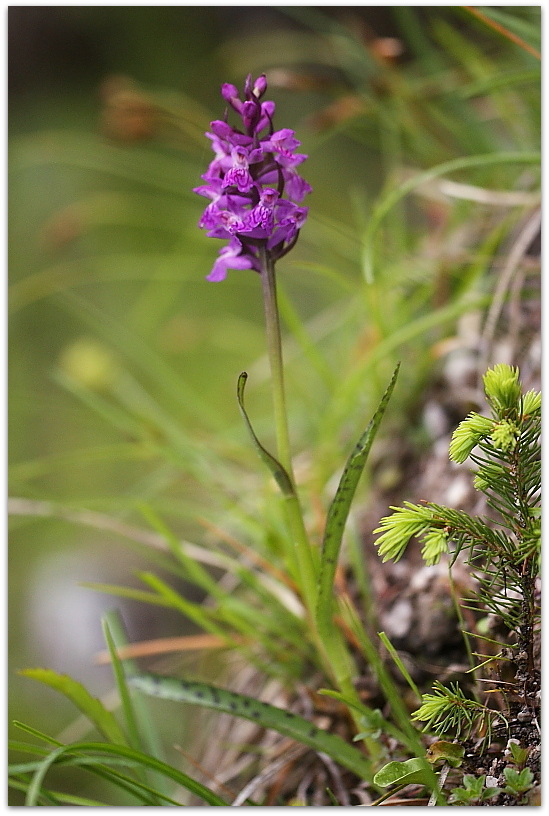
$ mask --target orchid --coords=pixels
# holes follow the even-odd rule
[[[206,183],[193,189],[195,193],[211,199],[198,224],[210,237],[227,239],[231,242],[221,250],[207,279],[211,281],[222,281],[226,276],[228,269],[252,269],[261,273],[266,255],[270,264],[283,256],[294,246],[309,210],[300,204],[312,188],[297,172],[297,168],[308,156],[294,151],[301,145],[293,131],[287,128],[275,131],[273,125],[275,102],[261,101],[268,87],[264,73],[253,83],[251,75],[247,77],[244,88],[244,100],[240,99],[238,89],[228,82],[222,86],[221,95],[242,120],[242,129],[229,125],[227,108],[224,119],[211,122],[210,131],[205,134],[211,141],[214,157],[202,178]]]
[[[285,399],[280,319],[276,288],[275,263],[295,245],[309,211],[301,202],[312,189],[296,170],[308,156],[295,152],[301,144],[291,129],[274,130],[275,102],[261,101],[268,87],[264,73],[254,81],[249,74],[244,85],[243,100],[234,84],[227,83],[222,86],[221,95],[228,104],[223,120],[213,120],[205,137],[210,139],[214,156],[202,178],[204,182],[193,191],[209,200],[198,225],[210,237],[229,241],[220,251],[207,280],[217,282],[225,279],[229,270],[251,269],[260,274],[264,305],[267,348],[271,372],[278,461],[260,447],[269,462],[276,462],[276,478],[282,478],[286,497],[287,517],[295,547],[292,551],[296,571],[302,582],[305,601],[309,610],[314,610],[316,601],[316,569],[295,486]],[[244,372],[239,379],[239,404],[245,415],[242,400],[244,383],[247,377]],[[229,108],[240,117],[241,125],[236,127],[229,123]]]

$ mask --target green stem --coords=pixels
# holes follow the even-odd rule
[[[309,613],[313,619],[316,602],[317,588],[317,573],[310,544],[305,527],[296,489],[291,457],[285,395],[280,321],[277,301],[275,267],[269,253],[264,247],[259,250],[266,325],[267,346],[271,372],[278,456],[280,462],[286,470],[294,489],[293,496],[287,496],[285,501],[287,509],[288,521],[295,551],[291,553],[291,559],[296,565],[304,600]]]
[[[266,324],[267,347],[271,371],[278,455],[279,460],[286,470],[293,484],[294,480],[291,458],[285,396],[281,335],[276,289],[276,279],[274,262],[265,248],[261,248],[259,252],[262,266],[261,273]]]
[[[271,370],[278,453],[279,461],[286,470],[294,488],[293,494],[285,497],[288,522],[294,546],[292,560],[296,566],[303,598],[311,623],[311,630],[319,653],[328,673],[335,681],[340,690],[350,698],[359,700],[351,680],[351,661],[341,634],[333,624],[329,637],[321,638],[316,625],[315,614],[318,592],[318,569],[305,527],[297,493],[291,460],[284,385],[282,347],[274,262],[266,249],[262,248],[260,253],[268,353]]]

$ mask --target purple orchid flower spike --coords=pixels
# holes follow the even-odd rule
[[[209,236],[229,240],[229,244],[222,249],[207,280],[223,281],[229,269],[251,269],[261,272],[261,255],[266,253],[272,264],[284,255],[294,246],[309,209],[299,205],[312,188],[295,170],[308,156],[295,152],[300,144],[291,129],[274,130],[273,123],[275,104],[271,101],[261,101],[267,89],[267,77],[263,74],[253,82],[250,74],[245,81],[243,99],[234,85],[227,83],[221,87],[221,96],[229,104],[224,119],[213,121],[206,136],[211,140],[214,157],[202,178],[205,183],[193,190],[210,200],[199,223]],[[231,126],[228,121],[229,108],[240,116],[241,128]]]

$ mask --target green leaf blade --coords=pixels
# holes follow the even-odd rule
[[[254,431],[244,406],[244,390],[248,375],[245,371],[238,376],[237,387],[237,398],[240,411],[251,438],[254,446],[260,458],[271,472],[274,478],[281,490],[284,496],[295,496],[295,490],[291,480],[285,469],[279,461],[263,447]]]
[[[371,781],[372,775],[369,760],[357,749],[338,736],[322,730],[306,719],[287,711],[249,697],[206,684],[152,674],[143,674],[129,678],[129,684],[138,690],[151,695],[174,701],[203,706],[246,719],[256,723],[262,727],[272,729],[316,750],[327,754],[342,766],[347,768],[363,779]]]
[[[429,785],[431,781],[431,774],[429,769],[425,760],[421,758],[415,757],[403,762],[392,761],[379,770],[374,777],[374,784],[384,787],[394,784],[406,785],[411,784],[420,784]]]
[[[62,675],[52,670],[43,668],[22,669],[18,674],[39,681],[61,693],[77,706],[77,707],[95,726],[105,739],[115,744],[122,745],[127,745],[127,740],[114,715],[104,707],[102,703],[88,692],[82,684],[66,675]]]
[[[227,802],[204,786],[186,774],[167,764],[148,755],[124,745],[114,745],[107,743],[84,742],[61,746],[53,751],[44,761],[28,787],[26,805],[31,806],[35,805],[42,792],[42,783],[50,767],[63,759],[68,755],[97,754],[108,757],[114,757],[117,761],[122,758],[139,763],[143,768],[158,772],[162,774],[204,800],[208,805],[221,806],[226,806]],[[105,767],[112,775],[116,773],[118,786],[123,787],[131,793],[145,800],[144,804],[155,805],[157,796],[167,799],[160,792],[151,790],[137,780],[130,780]]]
[[[330,506],[327,518],[322,549],[317,606],[317,623],[321,637],[329,638],[332,625],[332,595],[334,579],[345,526],[353,499],[373,442],[386,408],[395,386],[400,364],[394,370],[392,378],[372,419],[348,459],[333,500]]]

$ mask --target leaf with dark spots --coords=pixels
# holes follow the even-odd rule
[[[250,720],[265,728],[269,728],[310,747],[314,750],[326,754],[342,766],[353,772],[362,779],[371,781],[373,775],[370,762],[361,751],[338,736],[318,728],[309,721],[299,716],[269,704],[229,691],[202,683],[195,683],[183,685],[179,679],[149,674],[132,676],[128,681],[131,686],[144,693],[175,701],[200,705]]]

